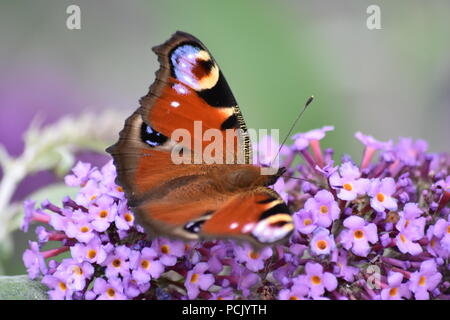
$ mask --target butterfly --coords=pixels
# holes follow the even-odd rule
[[[158,56],[160,67],[147,95],[141,98],[139,108],[127,119],[116,143],[106,150],[112,155],[117,171],[117,183],[123,188],[131,210],[136,214],[140,223],[155,236],[164,236],[186,240],[223,239],[243,240],[260,247],[285,241],[293,231],[294,225],[289,208],[277,192],[270,188],[284,172],[284,167],[269,175],[261,174],[261,167],[252,163],[252,151],[248,131],[239,107],[218,65],[206,47],[195,37],[187,33],[178,31],[166,42],[152,49]],[[213,141],[220,147],[209,153],[216,161],[212,163],[202,156],[208,149],[208,142]],[[189,141],[176,136],[180,130],[193,136]],[[209,140],[204,135],[211,131],[223,134]],[[174,163],[174,155],[181,158],[181,163]]]

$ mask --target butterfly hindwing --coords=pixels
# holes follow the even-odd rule
[[[231,193],[226,194],[215,191],[213,186],[200,178],[192,181],[187,192],[190,198],[179,201],[172,201],[178,197],[174,194],[166,199],[144,203],[138,208],[139,215],[151,228],[154,233],[193,240],[204,239],[231,238],[249,241],[256,246],[263,244],[273,244],[286,238],[294,229],[292,219],[286,205],[276,192],[266,187],[261,187],[247,192]],[[176,193],[180,194],[184,192],[181,187]]]

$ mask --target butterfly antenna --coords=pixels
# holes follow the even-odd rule
[[[286,141],[292,132],[298,121],[299,121],[303,114],[306,110],[310,103],[314,100],[314,96],[310,96],[307,100],[302,110],[299,114],[296,119],[293,123],[288,133],[281,144],[277,153],[273,160],[271,161],[270,166],[272,166],[273,162],[278,156],[280,152]]]
[[[297,177],[286,175],[282,175],[282,177],[284,177],[288,179],[294,179],[308,182],[315,185],[317,184],[317,182],[313,180],[304,178]]]

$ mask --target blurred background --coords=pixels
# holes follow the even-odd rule
[[[295,130],[304,131],[325,125],[334,125],[336,129],[321,143],[326,147],[334,147],[337,157],[346,152],[358,158],[363,148],[353,135],[358,130],[382,140],[395,139],[402,136],[428,140],[430,152],[449,151],[450,87],[450,42],[447,37],[450,27],[450,1],[398,1],[304,1],[234,0],[230,1],[80,0],[64,1],[60,0],[16,1],[0,0],[0,142],[13,157],[19,155],[23,148],[22,135],[36,116],[47,125],[67,115],[78,115],[88,111],[100,114],[105,110],[115,110],[126,116],[137,108],[139,98],[146,94],[158,67],[156,57],[149,48],[165,41],[177,29],[194,34],[209,48],[225,74],[250,128],[279,128],[281,138],[285,135],[308,96],[315,95],[316,99]],[[26,234],[16,231],[13,235],[13,255],[4,262],[2,274],[21,274],[25,272],[21,257],[29,239],[36,239],[33,231]],[[20,202],[39,188],[62,179],[49,172],[36,172],[21,183],[12,198]],[[81,9],[81,30],[69,30],[66,26],[66,7],[76,3]],[[371,3],[381,7],[381,30],[369,30],[366,24],[369,14],[365,12]],[[108,156],[79,155],[99,165],[107,161]],[[111,143],[122,126],[121,122],[111,129]],[[100,129],[104,123],[101,116],[95,123]]]

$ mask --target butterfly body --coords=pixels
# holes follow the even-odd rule
[[[156,79],[146,96],[140,100],[141,107],[128,118],[117,143],[106,150],[113,156],[118,175],[117,181],[124,189],[130,206],[140,219],[143,225],[153,233],[187,240],[229,238],[245,240],[257,246],[271,244],[285,240],[293,230],[293,223],[287,206],[276,192],[269,187],[285,172],[281,168],[276,174],[263,175],[259,166],[251,164],[251,146],[244,120],[234,97],[219,67],[205,46],[194,36],[178,31],[165,43],[152,49],[159,56],[160,68],[156,74]],[[186,134],[192,139],[185,139]]]

